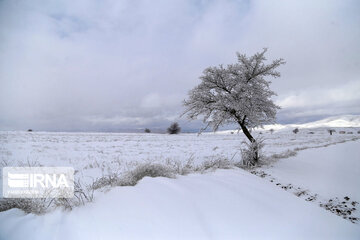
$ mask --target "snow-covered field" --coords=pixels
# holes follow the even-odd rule
[[[13,132],[0,132],[0,162],[5,162],[11,166],[17,166],[19,162],[28,163],[38,162],[45,166],[69,166],[75,168],[84,180],[88,179],[89,181],[113,172],[124,172],[132,169],[140,163],[154,163],[183,162],[191,160],[195,165],[207,161],[218,159],[227,159],[235,161],[241,161],[240,147],[245,140],[244,134],[234,131],[234,135],[227,131],[223,133],[183,134],[176,135],[158,134],[90,133]],[[316,129],[305,129],[296,134],[292,133],[291,129],[275,131],[272,135],[269,131],[258,131],[254,133],[257,137],[263,138],[265,143],[264,154],[268,156],[283,153],[287,151],[321,146],[355,139],[360,137],[357,132],[360,128],[346,128],[345,132],[350,132],[354,134],[340,134],[336,133],[332,136],[323,128]],[[343,129],[336,129],[339,132]]]
[[[176,179],[160,178],[145,178],[134,187],[116,187],[106,194],[98,197],[95,202],[67,213],[56,211],[42,216],[26,215],[18,210],[10,210],[0,214],[0,237],[7,240],[18,239],[117,239],[359,239],[360,233],[360,227],[345,220],[315,205],[284,191],[272,184],[247,172],[239,170],[221,170],[203,175],[195,174],[180,177]]]
[[[0,213],[0,239],[162,239],[360,239],[360,227],[356,220],[351,222],[349,217],[360,217],[357,209],[360,198],[360,141],[359,126],[351,127],[346,126],[332,127],[337,131],[331,137],[327,131],[328,127],[321,126],[317,128],[301,128],[298,134],[292,133],[293,126],[279,128],[273,133],[265,129],[253,131],[254,135],[263,138],[265,143],[264,155],[268,157],[269,163],[259,168],[247,170],[238,168],[192,173],[186,176],[178,176],[174,179],[145,177],[135,186],[115,187],[102,191],[95,191],[94,201],[69,212],[58,209],[44,215],[25,214],[21,210],[13,209]],[[189,162],[195,166],[211,160],[226,159],[237,163],[241,160],[240,145],[245,139],[241,133],[226,131],[220,133],[186,134],[175,135],[155,134],[85,133],[16,132],[0,132],[0,163],[4,166],[39,163],[44,166],[70,166],[76,168],[76,178],[89,183],[96,179],[113,173],[124,174],[142,163],[158,163],[166,165]],[[289,151],[298,155],[287,158],[276,158],[276,156],[286,156]],[[347,134],[339,134],[343,130]]]

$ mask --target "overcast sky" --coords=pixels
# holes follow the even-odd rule
[[[346,114],[360,114],[360,4],[358,0],[297,1],[285,0],[250,1],[138,0],[76,1],[72,0],[56,1],[35,1],[0,1],[0,130],[22,130],[26,129],[68,131],[77,130],[88,131],[113,131],[144,128],[166,128],[171,121],[180,121],[184,130],[200,128],[199,122],[189,123],[178,117],[182,111],[182,100],[186,98],[188,91],[199,83],[198,79],[205,67],[236,62],[236,51],[250,55],[265,47],[269,48],[267,59],[285,58],[287,64],[280,67],[281,78],[275,79],[270,87],[279,95],[274,99],[282,108],[278,115],[278,122],[285,123],[319,119],[328,116]]]

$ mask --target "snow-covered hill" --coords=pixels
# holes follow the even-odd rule
[[[360,128],[360,115],[345,115],[341,116],[337,116],[326,118],[325,119],[312,122],[305,123],[299,124],[276,124],[266,125],[262,128],[255,129],[258,130],[271,130],[269,129],[278,130],[283,130],[297,128],[307,129],[314,128],[347,128],[351,127],[356,128]],[[229,133],[235,131],[233,130],[228,130],[224,131],[220,131],[217,133]]]
[[[272,129],[276,130],[290,128],[324,128],[328,127],[335,128],[359,127],[360,127],[360,115],[344,115],[342,116],[338,116],[326,118],[325,119],[307,123],[299,124],[286,124],[284,125],[280,124],[268,125],[264,126],[264,129]]]
[[[331,117],[321,120],[313,122],[297,125],[303,128],[309,128],[328,127],[360,127],[360,116],[358,115],[343,115],[345,116],[337,117]]]

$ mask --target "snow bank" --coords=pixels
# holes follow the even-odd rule
[[[307,189],[324,197],[329,198],[339,197],[340,198],[347,196],[360,202],[360,141],[352,141],[342,144],[338,144],[323,148],[318,148],[308,149],[301,151],[294,157],[280,160],[264,171],[283,183],[289,183]]]
[[[196,174],[181,177],[177,179],[157,178],[144,178],[136,187],[118,187],[96,198],[96,202],[66,213],[58,211],[42,216],[26,215],[15,209],[0,213],[0,238],[9,240],[18,239],[121,239],[358,239],[360,235],[360,227],[278,188],[272,184],[243,170],[220,170],[215,172],[202,175]]]

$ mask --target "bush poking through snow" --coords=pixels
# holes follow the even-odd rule
[[[194,170],[197,171],[204,172],[208,170],[223,169],[229,169],[234,167],[235,165],[234,163],[225,158],[217,158],[219,159],[209,160],[204,162],[198,167]]]
[[[88,202],[92,202],[94,198],[94,188],[93,183],[89,185],[85,184],[82,184],[79,180],[74,182],[74,196],[73,200],[75,206],[84,205]]]
[[[93,189],[98,189],[109,186],[132,186],[136,185],[139,181],[145,177],[161,177],[174,178],[176,171],[175,171],[169,167],[159,164],[154,164],[147,163],[138,165],[135,169],[128,172],[121,176],[117,174],[108,175],[98,179],[93,183]]]
[[[120,184],[122,186],[132,186],[136,185],[139,181],[145,177],[164,177],[171,178],[175,177],[174,171],[167,167],[163,165],[159,164],[153,164],[145,163],[147,164],[142,164],[138,166],[133,170],[129,172],[125,175],[123,179],[121,179]]]
[[[11,209],[13,208],[17,208],[22,210],[26,213],[42,214],[46,212],[50,200],[45,198],[3,198],[1,199],[0,200],[0,212],[6,211]]]
[[[241,149],[242,163],[245,166],[249,167],[253,166],[257,166],[260,161],[263,157],[261,153],[261,151],[264,145],[263,140],[264,139],[259,139],[251,143],[243,142],[246,146],[246,147]]]
[[[182,175],[186,175],[194,171],[195,171],[194,160],[194,154],[192,154],[188,159],[188,160],[184,162],[182,161],[170,159],[166,159],[166,166],[167,166],[173,170],[176,174]]]
[[[176,174],[181,175],[186,175],[190,173],[197,172],[203,173],[209,170],[222,169],[229,169],[235,167],[235,163],[225,158],[220,158],[206,161],[196,167],[193,162],[193,155],[185,163],[168,159],[165,165],[159,164],[155,164],[147,163],[138,165],[135,169],[129,171],[122,175],[116,174],[105,176],[96,180],[92,185],[94,190],[110,186],[132,186],[136,185],[139,181],[145,177],[158,177],[175,178]]]
[[[33,213],[38,215],[43,214],[47,212],[51,209],[58,208],[62,208],[65,210],[71,210],[75,207],[79,206],[84,205],[88,202],[93,202],[93,194],[94,190],[91,184],[85,186],[80,183],[80,181],[76,181],[78,182],[74,182],[74,198],[4,198],[0,199],[0,212],[10,210],[8,209],[17,208],[22,210],[26,213]]]
[[[88,202],[92,202],[93,200],[94,187],[93,184],[89,185],[84,185],[79,180],[74,182],[74,198],[48,198],[50,197],[42,198],[0,198],[0,212],[10,210],[8,209],[17,208],[22,210],[26,213],[33,213],[38,215],[43,214],[47,212],[51,209],[58,208],[62,208],[65,210],[71,210],[75,207],[79,206],[84,205]],[[39,164],[36,162],[29,162],[28,160],[27,165],[30,166],[36,166]],[[18,164],[24,166],[24,163]]]
[[[108,186],[117,186],[120,180],[120,178],[118,174],[111,174],[102,177],[94,181],[93,185],[92,185],[94,190],[95,190]]]

